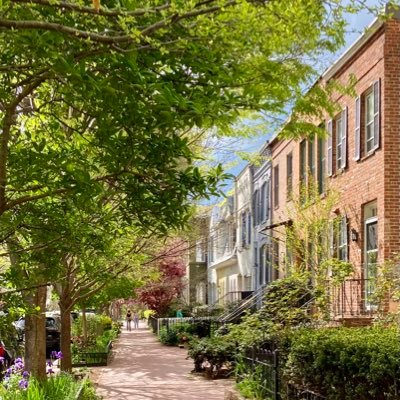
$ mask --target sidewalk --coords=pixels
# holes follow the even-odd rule
[[[233,386],[233,380],[206,380],[199,376],[194,376],[189,373],[193,368],[193,363],[191,359],[186,360],[187,350],[175,347],[163,346],[158,341],[156,336],[150,332],[145,323],[140,322],[139,329],[128,332],[124,328],[118,341],[114,346],[113,352],[114,356],[111,365],[92,371],[97,393],[107,400],[223,400]]]

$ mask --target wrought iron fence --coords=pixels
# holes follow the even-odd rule
[[[277,400],[281,400],[280,385],[279,362],[279,351],[271,345],[267,345],[262,347],[256,347],[254,346],[246,350],[240,357],[242,368],[238,374],[237,377],[239,381],[251,377],[257,387],[256,389],[259,395],[266,399]]]
[[[372,279],[356,278],[346,279],[346,280],[338,286],[331,285],[329,293],[331,307],[331,311],[334,317],[348,318],[361,317],[371,317],[377,312],[377,305],[373,298],[374,287],[375,283]]]
[[[170,329],[175,326],[185,324],[193,324],[200,325],[204,327],[204,332],[200,332],[200,336],[204,337],[205,336],[209,336],[211,332],[210,331],[212,328],[212,323],[214,323],[215,319],[214,317],[194,317],[172,318],[159,318],[149,317],[149,324],[152,328],[153,332],[159,335],[162,328]]]

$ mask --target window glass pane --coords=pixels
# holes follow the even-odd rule
[[[377,249],[377,222],[372,222],[374,223],[367,224],[367,244],[366,242],[367,247],[367,251],[373,250]]]
[[[341,169],[342,149],[342,120],[343,119],[339,118],[335,120],[336,144],[336,161],[337,169]]]
[[[366,97],[366,124],[373,122],[374,118],[374,107],[373,94],[371,91]]]

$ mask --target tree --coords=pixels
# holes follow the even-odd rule
[[[157,267],[159,274],[159,279],[153,282],[149,282],[143,287],[137,290],[137,299],[140,303],[144,303],[151,309],[161,316],[166,314],[173,302],[179,298],[185,288],[185,284],[182,278],[186,275],[186,266],[184,262],[184,256],[187,251],[187,247],[184,241],[169,245],[158,257],[161,261],[157,262]],[[169,256],[165,256],[165,254],[173,254]]]
[[[151,223],[166,228],[167,218],[183,224],[187,197],[207,195],[222,171],[203,177],[193,165],[193,155],[188,146],[187,132],[194,128],[216,128],[232,134],[241,111],[261,110],[267,113],[283,112],[288,103],[297,104],[298,113],[318,112],[318,100],[313,108],[303,98],[303,90],[316,76],[311,59],[325,51],[335,51],[343,41],[343,13],[348,9],[335,0],[324,3],[315,0],[290,2],[290,8],[284,2],[264,0],[216,0],[198,1],[176,0],[169,3],[158,1],[142,1],[140,7],[128,2],[123,5],[111,0],[94,9],[78,2],[35,0],[5,0],[1,6],[1,31],[0,107],[2,111],[0,146],[0,214],[39,198],[64,196],[79,197],[90,196],[87,188],[99,190],[109,186],[128,195],[122,199],[140,223]],[[185,160],[186,168],[176,161]]]

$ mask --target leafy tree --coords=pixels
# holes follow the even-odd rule
[[[137,295],[138,301],[145,304],[151,309],[161,316],[166,314],[168,310],[175,300],[179,298],[185,288],[185,284],[182,278],[186,275],[186,266],[184,262],[184,257],[187,250],[185,242],[180,242],[171,245],[162,253],[157,257],[162,257],[157,266],[159,273],[159,279],[153,282],[148,283],[137,291]],[[163,253],[171,255],[168,257],[162,256]]]

